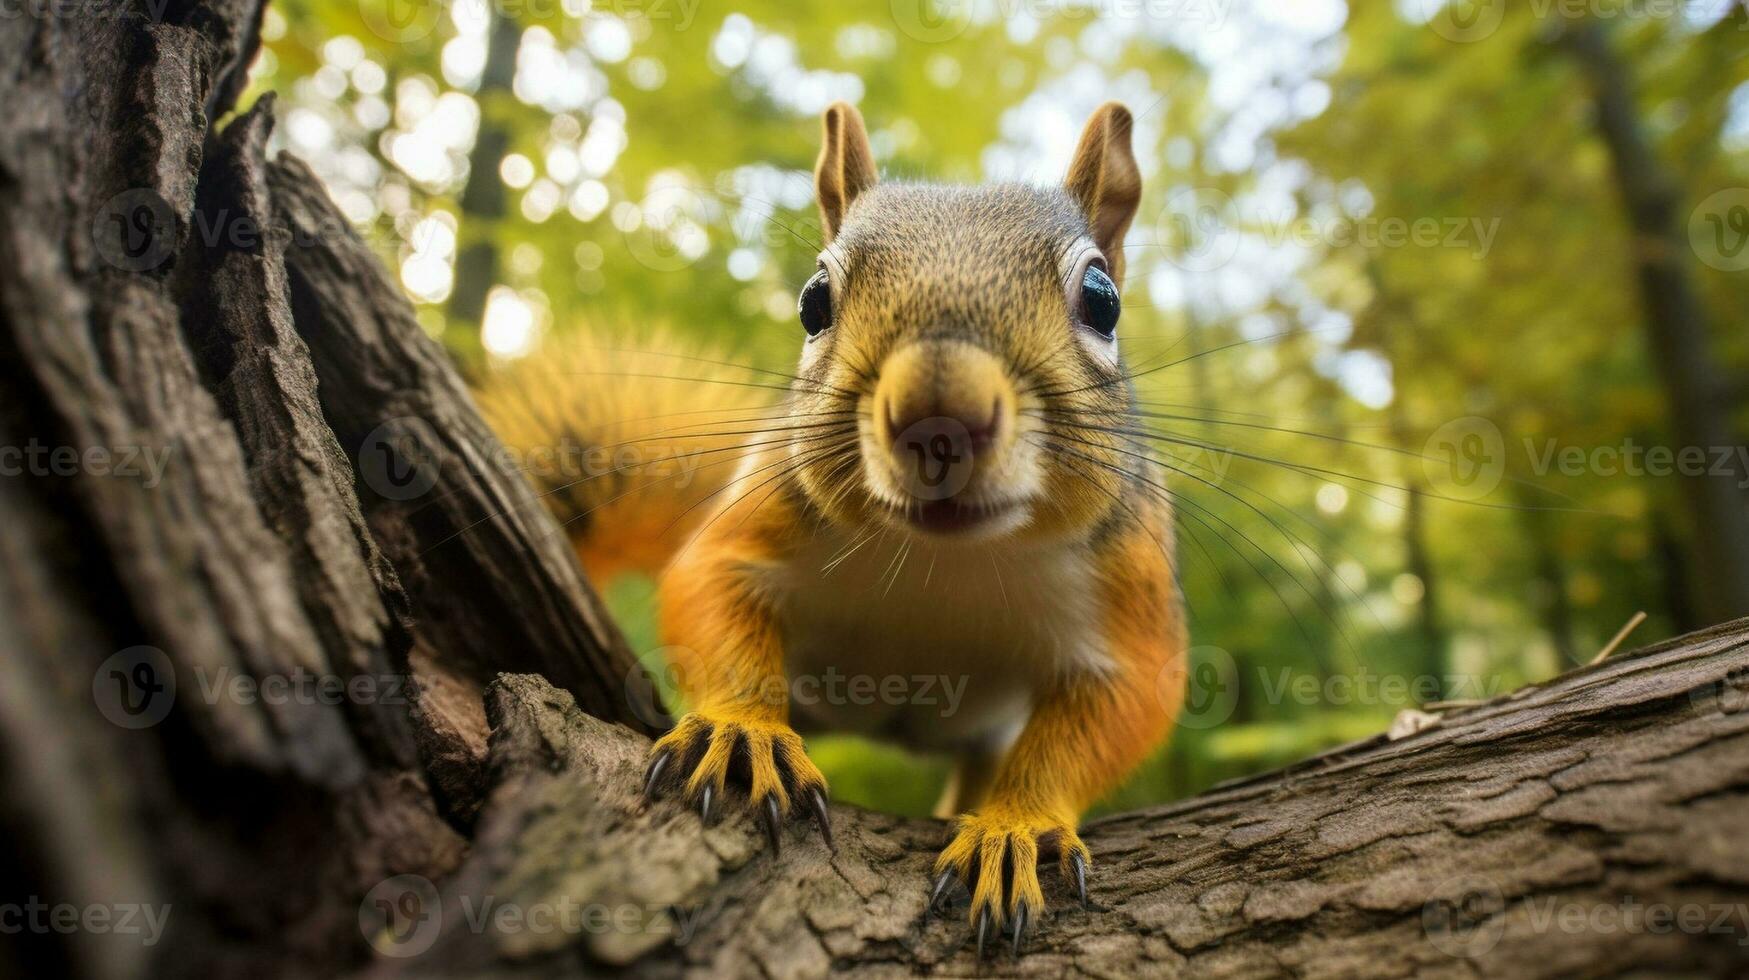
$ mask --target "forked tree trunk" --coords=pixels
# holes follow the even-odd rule
[[[257,46],[258,4],[238,1],[177,5],[46,5],[66,17],[11,16],[0,40],[0,350],[0,814],[7,902],[173,908],[162,941],[143,951],[139,934],[7,927],[0,973],[110,975],[300,969],[318,975],[361,961],[358,896],[400,870],[443,876],[464,855],[482,788],[486,725],[479,691],[502,669],[539,671],[596,713],[648,731],[661,716],[634,710],[622,692],[636,664],[583,580],[568,546],[519,474],[508,468],[443,352],[423,334],[397,288],[298,161],[265,161],[272,106],[260,104],[215,134],[210,121],[229,112]]]
[[[1094,911],[1055,914],[1040,925],[1023,960],[979,967],[963,949],[963,914],[922,926],[923,877],[944,826],[837,808],[838,854],[797,829],[774,858],[734,807],[709,831],[675,802],[640,810],[631,797],[649,732],[661,726],[633,663],[538,500],[506,466],[442,351],[422,333],[396,286],[298,161],[263,159],[272,106],[256,106],[216,134],[254,53],[258,6],[235,0],[122,16],[11,19],[0,43],[0,522],[0,930],[0,976],[330,976],[344,972],[481,975],[570,972],[973,973],[1136,975],[1181,967],[1211,974],[1731,972],[1745,966],[1741,911],[1749,890],[1740,819],[1749,791],[1749,627],[1739,624],[1604,663],[1396,741],[1380,740],[1170,806],[1092,825]],[[1638,912],[1660,902],[1690,910],[1670,929]]]

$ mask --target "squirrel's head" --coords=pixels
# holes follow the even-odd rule
[[[1101,106],[1087,124],[1062,187],[1042,188],[1011,184],[970,187],[878,182],[863,121],[855,108],[839,102],[826,111],[816,177],[824,240],[817,271],[800,292],[800,317],[807,334],[795,390],[798,423],[856,418],[856,458],[811,439],[792,449],[805,494],[833,520],[860,525],[885,525],[942,540],[1061,537],[1092,528],[1119,500],[1121,430],[1132,395],[1117,349],[1123,238],[1140,200],[1140,179],[1130,146],[1131,114],[1117,102]]]

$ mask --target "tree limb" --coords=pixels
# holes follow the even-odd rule
[[[758,827],[729,799],[713,828],[676,800],[642,808],[637,795],[647,742],[579,712],[567,697],[534,676],[503,676],[490,690],[492,793],[471,858],[442,890],[441,910],[395,938],[380,935],[381,974],[419,975],[436,963],[456,976],[544,976],[635,965],[640,976],[988,975],[1125,977],[1185,973],[1200,976],[1573,976],[1741,972],[1749,960],[1749,859],[1740,842],[1749,787],[1749,619],[1605,661],[1444,718],[1436,727],[1395,741],[1380,737],[1181,802],[1093,822],[1083,835],[1095,858],[1086,913],[1053,874],[1046,890],[1052,909],[1017,961],[1005,954],[981,970],[970,950],[963,902],[927,926],[921,921],[930,867],[947,827],[835,806],[836,854],[795,823],[774,860]]]

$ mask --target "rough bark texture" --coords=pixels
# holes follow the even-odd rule
[[[506,468],[457,376],[377,263],[297,162],[264,160],[272,105],[262,104],[213,132],[241,90],[261,11],[252,0],[184,4],[29,7],[0,37],[0,376],[0,649],[0,817],[6,902],[171,906],[163,943],[144,952],[138,935],[30,928],[0,943],[0,975],[333,972],[368,954],[357,924],[358,896],[395,871],[444,874],[459,862],[481,793],[486,724],[479,691],[500,670],[539,671],[599,715],[646,727],[621,693],[634,662],[583,582],[566,544],[520,476]]]
[[[960,917],[920,924],[925,874],[945,826],[837,808],[838,854],[796,829],[775,858],[734,806],[710,829],[674,802],[643,810],[632,798],[654,716],[634,686],[634,665],[538,499],[502,461],[458,378],[387,275],[297,160],[265,161],[270,102],[213,131],[241,91],[261,11],[254,0],[211,1],[13,18],[0,42],[0,546],[0,912],[22,903],[168,913],[161,942],[145,947],[139,932],[27,926],[0,941],[0,976],[541,975],[559,972],[811,976],[825,972],[1132,976],[1186,969],[1217,975],[1728,973],[1745,969],[1742,920],[1672,931],[1651,922],[1568,932],[1566,912],[1668,903],[1741,914],[1749,887],[1739,828],[1749,782],[1749,625],[1741,623],[1616,660],[1462,714],[1423,734],[1361,746],[1169,807],[1102,821],[1089,828],[1096,910],[1055,913],[1039,924],[1023,960],[976,965]]]
[[[1434,727],[1393,741],[1382,737],[1176,804],[1093,822],[1083,834],[1095,857],[1090,911],[1080,911],[1055,876],[1046,885],[1053,907],[1016,961],[1005,952],[980,967],[967,943],[963,893],[945,918],[922,922],[929,867],[946,836],[945,824],[835,808],[836,854],[801,824],[790,827],[777,858],[733,798],[713,828],[676,801],[641,807],[637,794],[647,741],[590,717],[538,677],[504,676],[490,689],[492,797],[471,857],[440,894],[410,901],[379,940],[382,975],[545,976],[632,966],[643,976],[996,975],[1041,976],[1449,976],[1742,975],[1749,965],[1749,854],[1740,846],[1749,773],[1749,624],[1749,620],[1626,655],[1450,716]],[[1646,910],[1661,904],[1701,919],[1685,929],[1654,925]]]

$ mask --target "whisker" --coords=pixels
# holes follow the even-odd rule
[[[901,543],[895,554],[894,560],[890,563],[887,571],[892,575],[882,595],[889,595],[893,586],[897,581],[905,560],[910,551],[912,539],[907,537]],[[883,578],[887,577],[887,573],[883,573]]]
[[[832,469],[828,471],[828,477],[842,468],[846,461],[853,461],[857,456],[854,444],[848,447],[841,445],[835,447],[836,451],[846,453],[847,459],[833,465]],[[763,506],[777,490],[781,489],[781,484],[768,491],[766,496],[736,523],[735,530],[744,526],[747,520]],[[831,453],[811,459],[807,465],[812,465],[831,459]],[[801,467],[797,467],[798,473]]]
[[[782,227],[792,238],[816,252],[824,250],[824,242],[806,237],[787,222],[780,220],[777,216],[780,210],[785,210],[778,202],[749,195],[742,195],[737,198],[738,201],[750,201],[768,206],[770,210],[761,217]]]
[[[1179,582],[1181,596],[1183,592],[1181,572],[1174,550],[1161,541],[1148,524],[1120,494],[1106,488],[1078,467],[1069,467],[1070,471],[1089,486],[1107,496],[1133,518],[1139,526],[1143,527],[1161,551],[1173,573],[1174,580]],[[1065,448],[1046,437],[1042,441],[1033,443],[1048,452],[1066,452]],[[1205,557],[1210,563],[1210,567],[1225,580],[1218,565],[1205,552]]]
[[[1348,591],[1356,603],[1367,609],[1372,609],[1323,556],[1322,550],[1312,546],[1258,506],[1226,488],[1187,469],[1162,461],[1161,464],[1171,471],[1183,475],[1219,492],[1250,510],[1267,523],[1286,540],[1302,560],[1314,564],[1306,558],[1308,551],[1326,573]],[[1147,461],[1153,459],[1150,455],[1134,453],[1117,447],[1107,447],[1071,436],[1063,436],[1081,444],[1117,452]],[[1242,488],[1255,493],[1289,513],[1294,511],[1267,495],[1243,484],[1238,484]],[[1346,642],[1353,643],[1353,638],[1344,635],[1339,620],[1331,611],[1324,610],[1339,633]]]
[[[814,422],[783,426],[774,426],[755,429],[735,429],[703,432],[689,431],[692,427],[679,427],[649,436],[643,436],[593,448],[600,450],[621,448],[647,442],[671,441],[678,438],[697,440],[768,434],[776,432],[797,431],[826,428],[830,429],[855,425],[854,419],[840,419],[833,421]],[[855,413],[846,411],[842,413],[819,413],[851,415]]]
[[[694,423],[661,430],[654,434],[616,442],[587,446],[587,453],[609,452],[639,443],[685,439],[694,441],[737,435],[767,434],[808,427],[802,426],[711,432],[694,432],[699,426],[717,423]],[[617,474],[636,467],[686,458],[699,453],[690,453],[660,457],[624,465],[536,493],[536,500],[573,487],[589,479]],[[753,422],[795,418],[826,417],[840,415],[856,415],[855,410],[846,410],[777,415],[742,419],[724,420],[722,424],[738,425]],[[453,489],[431,497],[413,509],[413,513],[419,513],[465,491]],[[649,421],[676,415],[707,414],[722,413],[724,409],[706,409],[689,412],[671,413],[667,416],[652,416],[628,421]],[[518,463],[518,469],[526,476],[531,476],[529,468]],[[699,452],[718,452],[738,447],[720,447]],[[623,421],[604,424],[608,428],[629,423]],[[526,451],[528,447],[506,447]],[[847,418],[845,424],[853,424]]]
[[[1178,359],[1143,370],[1120,374],[1080,388],[1039,393],[1040,397],[1059,397],[1133,382],[1142,377],[1185,364],[1204,357],[1256,343],[1281,339],[1295,336],[1348,329],[1333,326],[1320,328],[1298,328],[1256,338],[1245,338],[1195,352]]]
[[[720,367],[742,370],[761,375],[806,384],[818,384],[832,392],[854,398],[856,392],[830,385],[824,382],[815,382],[797,375],[737,362],[721,360],[669,351],[625,348],[591,347],[585,349],[599,352],[669,358]]]
[[[770,446],[790,444],[809,437],[791,437],[694,451],[623,465],[602,473],[594,474],[561,484],[535,494],[533,500],[538,501],[592,480],[621,473],[627,470],[656,463],[740,450],[741,455],[704,464],[700,469],[707,469],[731,462],[736,462],[753,452]],[[685,474],[677,473],[630,489],[593,506],[558,523],[561,528],[629,495],[678,478]],[[516,512],[519,508],[513,507],[485,515],[457,530],[420,552],[423,556],[481,525]]]
[[[1162,409],[1191,410],[1214,414],[1267,420],[1273,422],[1288,421],[1292,422],[1313,421],[1302,417],[1280,416],[1268,413],[1242,411],[1195,404],[1139,399],[1133,403],[1139,407]],[[1349,423],[1362,428],[1384,428],[1388,423]]]
[[[662,374],[647,372],[608,371],[563,372],[574,377],[604,377],[675,381],[689,383],[716,384],[779,391],[788,393],[799,392],[806,394],[831,395],[838,392],[826,390],[799,388],[794,385],[779,385],[729,379],[694,376]]]
[[[998,591],[1002,598],[1005,613],[1011,613],[1012,609],[998,563],[994,552],[989,552],[989,556],[998,587]]]
[[[703,497],[681,512],[661,533],[667,533],[690,513],[707,501],[744,480],[777,467],[785,467],[774,475],[719,509],[676,553],[676,559],[683,554],[718,520],[753,493],[775,480],[791,474],[826,454],[842,450],[841,446],[833,445],[814,450],[805,450],[798,455],[786,456],[756,469],[745,475],[732,480]]]
[[[1452,497],[1417,487],[1402,486],[1387,481],[1309,464],[1278,459],[1247,452],[1234,447],[1208,443],[1175,434],[1158,431],[1095,425],[1058,419],[1052,423],[1079,429],[1153,440],[1215,453],[1228,454],[1240,459],[1280,467],[1302,475],[1315,474],[1336,479],[1350,480],[1421,497],[1465,504],[1486,509],[1513,511],[1543,511],[1603,516],[1610,515],[1585,508],[1513,505]],[[1386,503],[1382,498],[1374,498]]]
[[[1317,431],[1256,422],[1149,411],[1139,411],[1131,409],[1122,413],[1131,418],[1203,423],[1308,437],[1357,448],[1381,451],[1425,461],[1440,461],[1401,447],[1369,442]],[[1026,410],[1060,414],[1093,415],[1110,415],[1100,411],[1056,408]]]
[[[1334,617],[1295,573],[1241,530],[1198,502],[1179,494],[1141,474],[1133,473],[1104,460],[1063,447],[1070,454],[1142,484],[1165,496],[1166,500],[1174,505],[1174,510],[1202,523],[1202,518],[1183,510],[1182,506],[1194,508],[1197,513],[1220,524],[1266,558],[1293,582],[1334,623]],[[1233,548],[1234,553],[1251,566],[1261,580],[1269,587],[1309,644],[1316,642],[1292,606],[1265,572],[1241,549]],[[1222,536],[1210,529],[1218,538]]]
[[[842,550],[821,567],[822,578],[829,574],[865,544],[883,531],[882,527],[878,525],[864,536]]]

